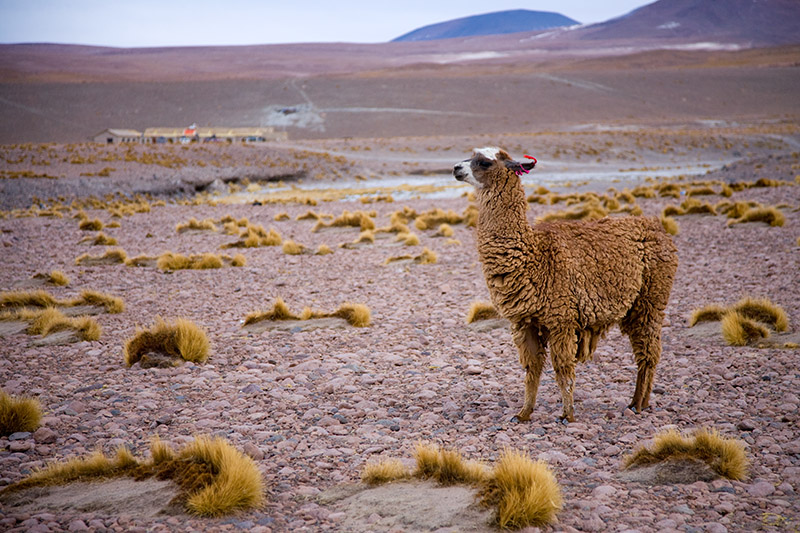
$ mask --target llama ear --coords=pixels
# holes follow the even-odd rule
[[[504,162],[505,166],[510,170],[514,172],[518,175],[527,174],[532,167],[536,164],[534,163],[527,163],[529,162],[521,163],[510,159]]]
[[[536,163],[538,162],[536,158],[528,155],[523,156],[527,159],[532,160],[530,161],[523,162],[521,166],[526,170],[530,170],[535,167]]]

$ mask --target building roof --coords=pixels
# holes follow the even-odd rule
[[[94,135],[97,136],[107,133],[115,136],[122,137],[139,137],[143,134],[140,131],[131,129],[108,128]]]

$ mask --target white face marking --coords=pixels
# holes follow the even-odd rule
[[[479,189],[484,186],[477,180],[472,172],[469,160],[455,165],[455,171],[458,176],[466,183],[473,185],[475,188]]]
[[[497,160],[497,155],[501,149],[497,147],[486,147],[482,148],[475,148],[473,151],[474,154],[479,154],[491,160]]]

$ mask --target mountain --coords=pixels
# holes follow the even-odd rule
[[[392,42],[404,42],[423,41],[487,35],[493,35],[542,30],[579,24],[579,22],[557,13],[549,12],[525,10],[508,10],[461,18],[422,27],[405,34],[392,40]]]
[[[581,28],[576,35],[582,40],[646,39],[657,41],[679,40],[701,42],[728,42],[751,46],[767,46],[796,43],[800,42],[800,0],[659,0],[615,19]]]

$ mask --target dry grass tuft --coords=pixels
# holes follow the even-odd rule
[[[218,230],[213,220],[207,219],[200,221],[193,217],[188,222],[176,224],[176,231],[179,233],[192,230],[199,231],[218,231]]]
[[[290,220],[290,218],[289,214],[285,212],[282,212],[275,215],[274,218],[275,221],[279,221]]]
[[[277,246],[281,245],[283,241],[281,235],[272,227],[268,232],[260,225],[253,225],[248,223],[245,229],[241,232],[239,241],[223,245],[222,248],[250,248],[264,246]]]
[[[536,218],[536,222],[548,222],[556,220],[597,220],[607,216],[609,212],[596,199],[573,209],[553,212]]]
[[[436,253],[424,246],[422,253],[419,255],[414,257],[413,261],[418,264],[433,264],[438,261],[438,257]]]
[[[316,255],[325,255],[334,253],[334,252],[328,245],[324,244],[320,244],[317,250]]]
[[[721,326],[723,338],[731,345],[736,346],[744,346],[762,338],[769,337],[769,330],[764,326],[754,321],[749,319],[737,312],[733,311],[725,314],[722,319]]]
[[[127,259],[127,254],[123,249],[118,248],[108,250],[101,256],[92,256],[88,254],[83,254],[74,260],[76,265],[84,265],[89,266],[103,264],[114,264],[125,263]]]
[[[444,223],[439,226],[437,232],[433,235],[436,237],[446,237],[448,238],[454,236],[454,229],[448,224]]]
[[[688,198],[680,205],[686,215],[695,214],[702,214],[715,215],[717,214],[714,206],[706,202],[702,202],[694,198]]]
[[[246,257],[242,254],[240,253],[233,256],[230,261],[232,267],[241,267],[245,266],[247,262]]]
[[[712,321],[720,321],[722,318],[728,311],[726,307],[716,304],[710,304],[694,311],[693,312],[690,318],[689,327],[692,327],[698,323]]]
[[[99,232],[94,238],[88,237],[89,240],[91,240],[93,245],[100,245],[111,246],[119,244],[116,239],[107,235],[103,232]]]
[[[139,479],[154,477],[173,480],[180,487],[180,494],[176,500],[182,502],[190,513],[200,516],[217,517],[257,507],[263,503],[264,486],[259,469],[252,459],[241,453],[222,438],[216,437],[199,436],[177,453],[157,439],[151,442],[151,461],[140,463],[126,447],[119,447],[114,456],[109,458],[99,450],[84,458],[75,458],[62,463],[53,463],[3,490],[16,490],[36,486],[67,484],[76,480],[129,476]]]
[[[430,229],[442,224],[461,224],[465,222],[465,217],[451,210],[445,211],[439,208],[434,208],[417,216],[414,224],[417,229],[422,231]]]
[[[85,316],[79,317],[67,317],[60,311],[53,307],[49,307],[35,314],[27,331],[30,334],[41,334],[42,338],[59,331],[72,330],[81,339],[87,341],[94,341],[100,338],[102,331],[98,323],[90,317]]]
[[[365,305],[361,304],[345,303],[332,313],[325,316],[337,317],[344,319],[354,327],[368,327],[371,323],[371,310]]]
[[[291,240],[287,240],[283,242],[282,250],[284,254],[291,255],[301,255],[306,251],[306,247],[303,245],[295,242]]]
[[[38,400],[34,398],[24,397],[13,397],[0,388],[0,436],[7,436],[17,432],[33,432],[38,428],[41,422],[42,414],[41,406]]]
[[[762,299],[744,298],[733,306],[733,310],[737,312],[746,318],[770,325],[775,331],[782,332],[787,330],[788,326],[788,317],[785,311],[779,306],[764,298]]]
[[[662,197],[668,197],[679,198],[680,196],[681,189],[679,185],[672,183],[667,183],[659,186],[658,191],[658,195]]]
[[[200,270],[205,269],[216,269],[221,268],[225,265],[220,255],[210,253],[186,255],[173,253],[168,251],[163,253],[158,257],[157,266],[160,270],[169,271],[188,269]]]
[[[482,492],[482,501],[485,505],[498,507],[495,517],[496,525],[503,529],[518,529],[530,526],[543,526],[553,521],[563,502],[560,488],[552,472],[545,462],[531,460],[527,453],[506,449],[499,458]]]
[[[47,277],[47,283],[58,286],[65,286],[69,284],[69,279],[65,273],[59,270],[52,270]]]
[[[466,317],[466,322],[469,324],[478,321],[496,318],[500,318],[499,314],[493,306],[491,302],[479,301],[475,301],[471,305],[468,313]]]
[[[244,326],[251,324],[267,320],[273,321],[280,320],[300,320],[300,317],[291,312],[284,300],[279,297],[274,300],[272,309],[268,311],[262,311],[252,312],[247,315],[244,320]]]
[[[768,207],[759,207],[751,208],[744,212],[739,218],[728,222],[728,226],[732,226],[738,224],[753,222],[763,222],[768,224],[773,227],[780,227],[784,225],[785,221],[784,215],[775,207],[770,206]]]
[[[396,242],[400,242],[407,246],[416,246],[420,244],[420,239],[416,234],[409,232],[401,232],[396,235],[395,240]]]
[[[200,436],[179,453],[179,460],[200,462],[210,465],[210,470],[216,474],[210,484],[188,496],[186,506],[191,512],[200,516],[216,517],[259,506],[262,502],[264,487],[259,469],[253,460],[240,452],[223,439],[218,437],[212,438]]]
[[[57,306],[59,302],[47,292],[42,290],[28,292],[14,291],[0,293],[0,310],[16,309],[26,307],[35,307],[40,308],[53,307]]]
[[[673,236],[679,234],[679,226],[677,222],[674,218],[662,216],[660,219],[662,226],[666,232]]]
[[[320,219],[311,231],[316,232],[324,228],[343,227],[359,227],[361,231],[374,230],[375,226],[374,222],[370,214],[363,211],[350,212],[346,210],[338,217],[334,218],[331,222],[327,223]]]
[[[150,353],[156,353],[197,363],[203,363],[208,359],[210,350],[210,343],[203,329],[190,320],[181,318],[170,324],[157,317],[155,325],[148,330],[138,330],[135,335],[127,340],[124,347],[124,359],[127,366],[131,366]]]
[[[418,442],[415,447],[414,456],[417,465],[414,476],[424,479],[433,479],[443,485],[452,485],[460,483],[477,484],[484,482],[487,478],[488,473],[483,464],[472,461],[466,461],[458,451],[443,449],[433,444]]]
[[[104,226],[102,221],[98,219],[88,220],[90,219],[83,219],[79,224],[79,229],[85,231],[98,231],[102,230]]]
[[[362,482],[371,485],[377,485],[397,480],[410,478],[411,474],[407,467],[398,459],[385,459],[378,462],[368,463],[362,472],[361,477]]]
[[[123,300],[120,298],[96,291],[90,290],[83,290],[79,298],[76,299],[69,302],[69,306],[87,305],[104,307],[108,313],[114,314],[123,312],[125,308]]]
[[[651,448],[641,447],[632,454],[623,459],[623,468],[628,468],[636,466],[644,466],[665,461],[686,460],[693,459],[703,461],[718,474],[727,478],[740,481],[746,479],[748,468],[748,461],[743,443],[739,440],[722,437],[716,430],[701,429],[696,431],[693,437],[685,437],[675,430],[671,429],[655,435]]]
[[[689,189],[686,194],[688,197],[694,196],[713,195],[717,194],[715,190],[709,186],[700,186]]]

